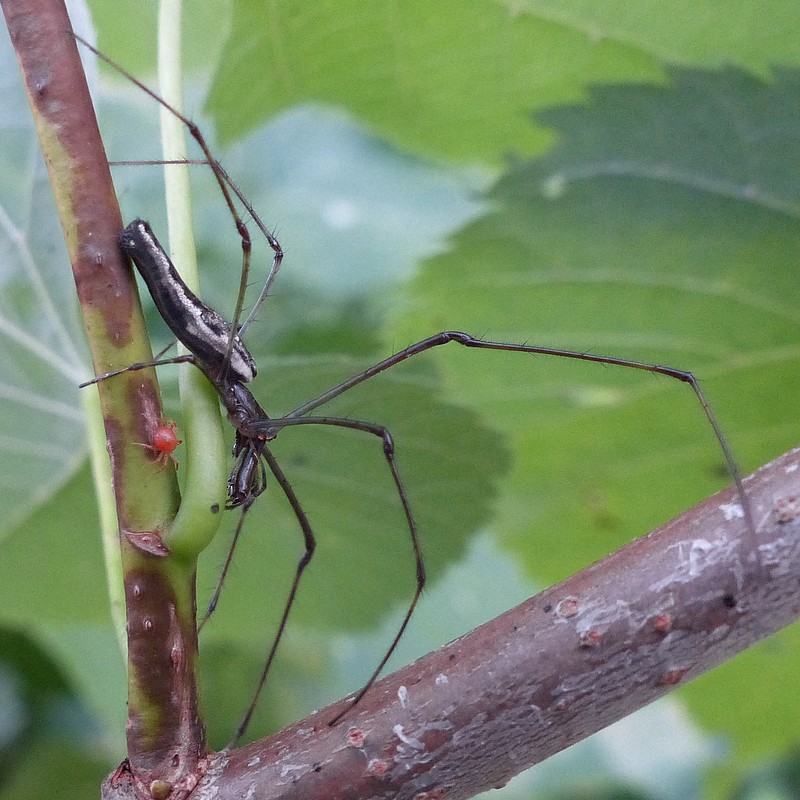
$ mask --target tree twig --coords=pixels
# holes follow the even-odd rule
[[[390,797],[400,800],[460,800],[505,783],[517,773],[584,738],[716,666],[798,618],[800,608],[800,450],[794,450],[745,479],[758,530],[760,566],[733,491],[722,492],[588,568],[378,683],[351,714],[333,728],[327,724],[342,704],[332,706],[264,740],[214,758],[192,798],[259,798],[263,800],[351,800],[355,798]]]
[[[129,717],[127,732],[129,757],[138,792],[152,798],[168,787],[194,786],[205,747],[204,730],[198,714],[195,669],[197,649],[194,588],[195,566],[192,560],[171,558],[160,537],[174,517],[178,500],[176,479],[137,443],[148,442],[162,414],[156,374],[151,368],[98,384],[110,457],[120,534],[128,624]],[[85,78],[63,0],[2,0],[2,7],[20,65],[63,228],[96,373],[103,373],[153,358],[132,273],[119,248],[118,237],[123,226]]]

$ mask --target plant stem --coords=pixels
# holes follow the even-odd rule
[[[222,514],[209,511],[212,507],[223,509],[226,500],[225,491],[227,472],[226,450],[217,394],[212,386],[197,368],[188,364],[180,367],[180,389],[184,428],[186,478],[181,506],[170,529],[165,535],[165,541],[174,554],[195,558],[210,542],[220,525]],[[199,277],[192,228],[191,200],[187,166],[167,163],[164,167],[166,199],[170,249],[173,262],[178,265],[182,277],[193,291],[199,295]],[[160,7],[158,44],[160,93],[164,100],[182,113],[181,46],[181,0],[162,0]],[[186,133],[184,123],[162,105],[160,111],[163,159],[167,162],[185,160],[187,156]]]
[[[169,528],[178,506],[177,483],[173,471],[161,469],[154,456],[139,444],[148,441],[163,414],[156,376],[153,369],[124,373],[87,390],[98,391],[103,414],[117,514],[127,610],[129,692],[128,751],[137,793],[151,792],[152,785],[170,788],[174,800],[195,784],[205,752],[204,730],[198,712],[195,673],[197,650],[194,591],[195,559],[172,559],[160,535]],[[123,226],[70,21],[62,0],[2,0],[2,7],[21,68],[38,135],[45,158],[75,280],[96,375],[153,359],[133,276],[119,248],[118,238]]]

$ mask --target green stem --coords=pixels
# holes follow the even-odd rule
[[[122,565],[119,540],[119,530],[115,508],[113,485],[99,396],[96,391],[87,391],[82,393],[81,398],[89,442],[89,456],[99,514],[104,560],[108,589],[110,610],[116,637],[123,656],[127,660],[127,641],[125,600]]]
[[[205,750],[204,731],[199,717],[195,676],[197,640],[194,616],[194,560],[171,558],[161,539],[169,528],[179,502],[174,471],[162,469],[141,442],[149,442],[163,412],[154,370],[127,372],[87,390],[100,397],[118,522],[127,614],[129,691],[128,752],[131,771],[140,788],[158,786],[160,792],[195,777]],[[38,135],[45,158],[75,280],[96,375],[153,359],[131,268],[121,254],[118,238],[123,226],[90,97],[63,0],[0,0],[21,66]],[[94,470],[97,482],[105,480],[103,468]],[[79,531],[64,530],[67,536],[81,535]]]
[[[180,388],[184,422],[186,477],[182,503],[173,525],[165,536],[165,541],[175,555],[194,557],[206,547],[218,529],[222,515],[219,510],[224,508],[227,464],[224,438],[216,392],[199,370],[190,364],[180,367]],[[199,295],[199,277],[192,229],[191,202],[187,166],[167,165],[164,170],[171,256],[188,285]],[[182,111],[181,48],[181,0],[163,0],[160,6],[158,47],[160,92],[163,98],[176,109]],[[161,107],[162,150],[165,161],[187,159],[186,132],[184,124],[166,108]]]

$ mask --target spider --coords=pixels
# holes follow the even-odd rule
[[[752,516],[736,462],[719,424],[693,373],[657,364],[571,350],[487,340],[459,331],[441,331],[398,351],[281,416],[270,418],[248,388],[258,369],[242,338],[270,289],[283,259],[282,247],[212,153],[199,128],[192,121],[110,59],[81,39],[82,43],[134,83],[186,126],[213,172],[241,238],[243,255],[239,296],[232,324],[190,292],[147,222],[135,219],[120,236],[121,246],[139,270],[162,318],[190,353],[131,365],[122,370],[97,376],[93,382],[113,377],[121,372],[169,363],[192,363],[200,369],[215,387],[235,432],[233,451],[235,462],[229,478],[227,509],[242,509],[224,567],[201,626],[214,611],[249,509],[267,487],[269,470],[288,499],[304,536],[304,551],[296,567],[292,585],[253,698],[232,743],[244,735],[273,662],[303,575],[314,553],[316,542],[312,527],[296,493],[271,452],[270,444],[284,428],[308,425],[346,428],[378,438],[404,515],[415,558],[416,588],[400,625],[384,656],[345,710],[329,721],[333,724],[358,703],[380,674],[404,633],[427,581],[416,520],[397,464],[394,438],[385,426],[368,421],[325,415],[318,411],[330,401],[408,359],[452,342],[468,348],[558,357],[655,373],[687,384],[693,392],[721,448],[729,472],[738,491],[748,528],[754,531]],[[249,273],[251,239],[234,201],[234,196],[240,201],[273,250],[272,268],[251,313],[239,325]]]

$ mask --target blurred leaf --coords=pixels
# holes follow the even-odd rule
[[[495,210],[457,235],[452,251],[429,262],[414,286],[414,300],[403,319],[408,338],[443,327],[462,327],[502,341],[523,341],[694,369],[745,469],[794,444],[793,408],[796,403],[798,288],[795,271],[800,238],[794,217],[800,160],[791,119],[800,99],[796,78],[770,86],[729,70],[718,74],[677,72],[674,88],[604,88],[590,107],[548,111],[547,122],[558,129],[561,145],[543,160],[517,165],[494,188]],[[453,395],[475,403],[513,440],[518,462],[512,482],[518,491],[504,512],[504,533],[539,576],[563,577],[565,562],[576,568],[725,483],[723,458],[689,388],[663,377],[557,359],[436,353]],[[729,134],[734,121],[740,138],[735,148]]]
[[[0,800],[39,800],[44,797],[66,800],[84,800],[88,797],[96,797],[100,783],[110,771],[108,761],[104,754],[98,755],[77,746],[74,737],[63,736],[55,739],[38,739],[31,743],[9,779],[8,785],[0,791]]]
[[[99,37],[98,46],[102,52],[111,54],[138,78],[150,80],[155,73],[158,3],[142,3],[137,0],[87,0]],[[231,0],[204,0],[206,2],[187,5],[186,18],[183,33],[184,43],[183,48],[185,69],[195,71],[212,69],[216,61],[216,52],[221,46],[231,12]],[[126,82],[119,76],[111,76],[120,84]]]
[[[56,786],[59,798],[85,796],[108,773],[107,756],[100,751],[91,718],[64,674],[42,648],[22,631],[0,627],[0,686],[13,687],[16,697],[3,696],[0,706],[0,724],[14,705],[18,707],[21,724],[14,738],[6,742],[0,741],[0,798],[12,800],[51,796]]]
[[[795,121],[800,110],[800,84],[796,74],[782,73],[770,84],[729,69],[718,73],[674,71],[670,87],[606,87],[595,91],[588,106],[555,109],[540,117],[558,133],[559,145],[544,160],[514,165],[492,191],[493,211],[458,234],[451,252],[427,263],[418,280],[401,328],[408,338],[443,327],[462,327],[490,338],[605,353],[695,370],[745,472],[797,443],[799,284],[797,278],[800,231],[797,224],[800,159]],[[516,464],[505,486],[498,529],[507,547],[540,579],[562,578],[729,482],[720,451],[689,388],[663,377],[554,359],[452,352],[434,356],[453,396],[476,405],[511,441]],[[784,691],[798,679],[796,635],[790,630],[780,637],[774,654],[767,644],[716,671],[686,692],[699,716],[735,740],[736,765],[791,739],[800,710],[795,695]],[[748,702],[731,702],[751,696],[745,686],[758,686],[758,711]]]
[[[528,154],[541,151],[550,138],[542,127],[529,125],[530,111],[581,99],[587,85],[617,82],[661,82],[664,78],[660,59],[699,65],[737,64],[763,74],[775,63],[799,64],[794,30],[797,10],[784,0],[773,0],[756,8],[746,0],[707,0],[675,4],[610,2],[601,4],[568,0],[533,0],[490,2],[485,0],[407,1],[398,7],[347,0],[329,0],[309,6],[301,0],[285,0],[266,5],[258,0],[236,0],[232,27],[208,106],[224,139],[235,138],[282,110],[298,103],[317,102],[340,106],[391,141],[418,153],[470,162],[497,163],[509,152]]]
[[[300,0],[286,0],[266,6],[256,0],[239,0],[235,4],[231,34],[207,105],[224,139],[238,136],[285,108],[300,103],[316,102],[341,106],[388,140],[414,152],[468,162],[496,163],[509,151],[529,153],[541,150],[549,139],[546,132],[529,124],[529,111],[580,97],[585,83],[627,80],[659,80],[660,68],[653,58],[622,43],[588,37],[586,33],[543,18],[510,13],[502,4],[477,0],[447,0],[435,3],[413,0],[398,7],[338,0],[315,3],[313,9]]]
[[[746,774],[742,768],[742,757],[757,765],[797,743],[796,727],[788,719],[798,713],[798,704],[793,694],[786,691],[786,685],[798,679],[797,655],[800,650],[800,628],[795,624],[682,689],[696,719],[709,731],[716,731],[723,735],[729,758],[710,774],[716,797],[727,797],[736,783]],[[724,703],[721,698],[733,698]]]
[[[49,499],[80,465],[86,454],[82,417],[78,405],[78,382],[86,376],[84,336],[62,234],[54,216],[53,202],[25,96],[20,92],[18,68],[4,28],[0,50],[0,129],[3,145],[0,149],[0,345],[3,355],[0,366],[0,507],[4,512],[0,521],[0,540],[41,503]]]
[[[524,14],[557,22],[567,28],[583,32],[593,39],[610,39],[667,62],[711,67],[738,66],[764,74],[776,63],[799,65],[796,44],[796,6],[781,0],[768,0],[756,6],[746,0],[674,0],[667,4],[652,0],[641,0],[634,5],[622,0],[608,0],[601,4],[586,0],[499,0],[513,14]]]
[[[78,620],[95,623],[109,621],[107,598],[98,530],[97,511],[92,502],[93,492],[89,470],[85,468],[49,502],[41,505],[25,524],[20,526],[4,541],[0,561],[0,586],[2,590],[2,619],[25,629]]]
[[[729,68],[715,73],[668,69],[657,60],[664,54],[681,63],[737,63],[762,74],[770,60],[796,64],[790,3],[773,0],[764,9],[709,0],[678,11],[652,5],[514,3],[452,2],[396,7],[341,3],[285,3],[238,5],[209,107],[227,139],[281,109],[286,112],[220,157],[281,240],[288,255],[279,282],[247,338],[261,366],[255,392],[273,416],[290,409],[381,357],[442,328],[463,328],[478,336],[601,352],[696,370],[745,471],[796,442],[797,394],[797,76],[781,70],[770,84]],[[718,449],[689,389],[663,377],[560,360],[468,352],[453,345],[407,364],[331,403],[330,413],[380,422],[391,427],[434,582],[482,526],[538,582],[564,576],[727,483]],[[74,387],[85,369],[59,230],[51,218],[23,100],[0,103],[0,210],[0,276],[10,288],[0,309],[0,335],[11,355],[0,383],[0,445],[7,453],[0,493],[6,536],[0,544],[1,616],[43,641],[92,708],[116,726],[121,708],[111,684],[118,685],[90,492]],[[329,690],[323,679],[352,639],[387,614],[367,653],[377,652],[414,588],[411,548],[378,439],[319,428],[283,432],[274,448],[309,512],[320,541],[270,687],[266,725],[276,725],[357,685],[369,672],[366,655]],[[302,548],[295,521],[273,485],[253,510],[218,613],[203,634],[206,712],[223,729],[244,704]],[[750,757],[791,741],[797,645],[790,634],[745,656],[694,685],[687,694],[703,720],[734,743],[725,773],[731,781]],[[242,256],[229,218],[207,171],[194,169],[204,297],[229,314]],[[158,158],[153,103],[116,82],[100,99],[111,158]],[[127,217],[145,216],[163,231],[158,168],[119,167],[115,174]],[[481,564],[471,565],[452,601],[491,614],[508,585],[480,584]],[[215,61],[228,18],[192,25],[191,49],[206,71]],[[413,622],[408,651],[433,646],[424,629],[444,630],[448,604],[423,603]],[[139,42],[117,8],[101,38],[122,61]],[[199,597],[207,597],[226,548],[223,535],[200,568]],[[411,152],[478,164],[471,173],[412,159]],[[487,198],[481,194],[507,153],[515,153]],[[0,74],[2,100],[17,70],[10,59]],[[256,286],[270,254],[262,244],[251,279]],[[51,314],[31,274],[59,300]],[[559,146],[539,162],[525,160],[556,138]],[[342,113],[342,108],[384,137],[369,136]],[[202,106],[202,87],[192,86],[189,109]],[[409,292],[404,284],[428,260]],[[161,371],[165,384],[174,388],[174,372]]]
[[[760,769],[755,772],[734,794],[732,800],[793,800],[800,795],[800,757],[795,746],[793,751],[779,759],[771,760]]]

